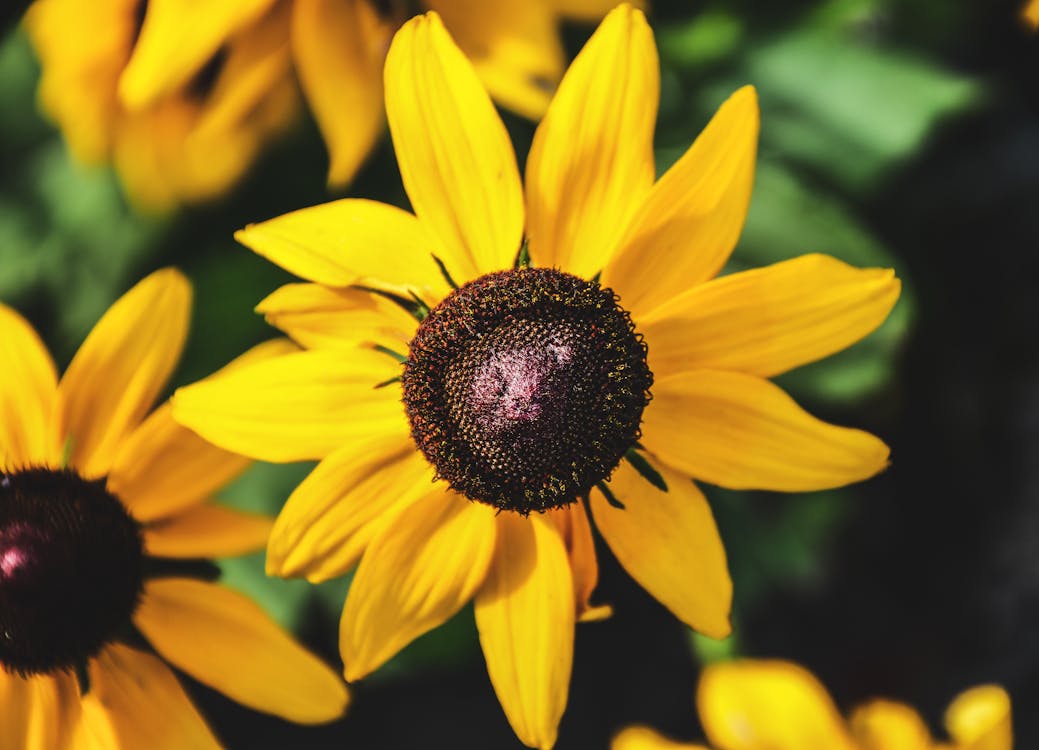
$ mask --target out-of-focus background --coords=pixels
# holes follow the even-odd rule
[[[1039,38],[1020,22],[1018,2],[923,0],[792,0],[784,3],[655,1],[650,16],[661,53],[662,89],[656,153],[660,171],[677,158],[728,94],[746,82],[759,88],[762,131],[754,201],[732,268],[765,264],[807,252],[824,251],[861,266],[894,266],[905,283],[903,297],[888,323],[854,349],[780,379],[799,401],[822,418],[871,430],[893,446],[893,467],[879,478],[844,490],[802,495],[707,491],[725,541],[735,582],[735,637],[720,643],[693,636],[624,574],[603,544],[599,548],[602,573],[597,599],[615,606],[612,620],[579,626],[570,701],[558,748],[604,748],[620,726],[641,721],[684,740],[702,737],[692,704],[699,663],[737,654],[799,660],[821,677],[843,709],[880,694],[917,705],[937,732],[947,700],[972,683],[1000,682],[1011,692],[1018,748],[1039,747],[1039,566]],[[174,386],[202,377],[271,332],[251,307],[289,277],[232,240],[234,228],[327,199],[324,150],[316,125],[308,119],[270,149],[226,198],[159,219],[134,213],[110,171],[74,165],[57,131],[37,111],[38,65],[24,34],[9,26],[0,50],[0,297],[34,321],[62,364],[108,304],[154,267],[175,264],[188,273],[197,291],[193,334]],[[356,688],[347,718],[326,728],[301,728],[252,713],[185,679],[228,748],[519,747],[493,696],[468,608]],[[223,563],[225,581],[256,596],[273,615],[337,665],[336,629],[347,580],[319,586],[265,579],[259,555]],[[308,466],[257,466],[226,493],[228,503],[275,512]],[[407,205],[390,146],[385,140],[346,193]],[[532,135],[532,122],[505,115],[522,161]],[[592,28],[566,26],[568,52],[575,53]]]

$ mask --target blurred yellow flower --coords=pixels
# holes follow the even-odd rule
[[[615,4],[613,0],[429,0],[420,4],[389,0],[241,0],[237,2],[201,2],[186,0],[38,0],[28,11],[25,22],[42,64],[40,103],[62,130],[74,156],[89,165],[113,161],[130,196],[141,208],[158,211],[220,195],[242,176],[264,144],[292,123],[299,108],[298,81],[326,140],[330,154],[329,183],[347,184],[372,148],[384,128],[382,66],[392,32],[422,5],[440,12],[500,103],[532,119],[542,115],[565,64],[557,27],[562,17],[596,20]]]
[[[1000,686],[986,685],[972,688],[959,695],[949,706],[944,721],[952,743],[935,741],[920,715],[908,705],[878,699],[856,709],[847,723],[841,716],[825,688],[805,669],[789,662],[747,660],[708,666],[702,675],[697,694],[698,713],[709,743],[718,750],[1012,750],[1011,706],[1009,696]],[[646,727],[636,726],[625,729],[614,738],[610,750],[707,750],[701,745],[675,742]]]
[[[1029,1],[1022,11],[1022,19],[1034,30],[1039,28],[1039,0],[1029,0]]]
[[[412,20],[397,33],[386,60],[386,108],[401,172],[415,215],[371,200],[344,200],[308,208],[248,228],[236,235],[246,246],[314,283],[287,285],[258,308],[308,350],[240,369],[179,390],[174,399],[175,418],[221,446],[270,461],[323,460],[287,501],[268,545],[268,572],[318,581],[341,576],[360,561],[345,605],[339,638],[348,680],[365,677],[417,637],[475,600],[475,616],[492,683],[518,738],[533,747],[551,747],[568,693],[575,621],[607,614],[588,603],[598,576],[587,503],[600,532],[627,571],[686,624],[716,638],[730,633],[731,581],[711,510],[691,477],[730,487],[812,490],[863,480],[885,467],[889,449],[870,434],[823,423],[807,414],[767,378],[845,348],[880,325],[899,296],[899,283],[890,270],[857,270],[824,255],[807,256],[767,268],[715,279],[739,237],[751,194],[758,129],[757,98],[749,86],[733,94],[684,156],[654,185],[653,135],[659,87],[657,50],[642,12],[624,4],[609,15],[567,72],[533,140],[524,189],[508,135],[475,71],[434,12]]]
[[[297,644],[257,606],[242,595],[210,582],[217,568],[199,559],[242,554],[264,546],[271,519],[212,504],[209,498],[248,466],[248,460],[208,444],[172,421],[169,403],[147,414],[177,362],[185,340],[190,308],[190,286],[178,272],[164,269],[146,278],[112,306],[87,338],[59,382],[52,360],[32,327],[10,307],[0,309],[0,509],[0,687],[0,748],[26,750],[81,748],[172,750],[220,747],[171,670],[170,664],[244,705],[300,723],[323,723],[342,715],[349,697],[339,675]],[[230,366],[283,353],[292,346],[284,341],[259,347]]]

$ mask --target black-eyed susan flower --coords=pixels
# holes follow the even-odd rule
[[[174,396],[174,417],[221,446],[271,461],[322,460],[286,503],[268,545],[268,572],[320,581],[357,568],[341,622],[341,648],[348,680],[365,677],[410,642],[472,601],[492,684],[518,737],[530,746],[551,747],[567,698],[575,621],[604,615],[588,602],[597,577],[590,518],[630,574],[688,625],[717,638],[728,634],[732,585],[711,510],[691,477],[728,487],[812,490],[867,479],[886,465],[889,450],[871,434],[825,424],[808,415],[767,378],[844,348],[880,325],[898,296],[899,284],[890,270],[858,270],[818,254],[716,279],[740,233],[751,191],[758,127],[756,93],[745,87],[728,100],[687,153],[655,184],[652,141],[658,93],[658,64],[653,37],[642,13],[625,4],[610,14],[568,70],[534,139],[523,187],[506,131],[472,66],[432,12],[402,26],[385,62],[386,108],[403,179],[415,213],[366,200],[344,200],[309,208],[247,228],[237,235],[244,244],[312,283],[286,285],[259,305],[269,320],[309,350],[238,369],[183,389]]]
[[[218,743],[182,689],[171,665],[244,705],[302,723],[328,722],[342,714],[348,697],[339,675],[298,645],[249,599],[211,581],[216,568],[207,559],[251,551],[265,544],[271,520],[208,502],[213,494],[248,466],[248,460],[208,444],[173,421],[168,403],[148,414],[179,358],[187,330],[191,288],[178,272],[166,269],[148,277],[115,303],[96,325],[59,381],[51,358],[31,326],[12,309],[0,306],[0,538],[0,748],[12,750],[218,748]],[[261,346],[229,366],[234,367],[286,350],[283,342]]]
[[[209,199],[225,191],[245,172],[263,144],[290,125],[298,108],[297,77],[330,151],[329,182],[340,186],[350,180],[383,131],[382,65],[393,30],[425,6],[439,11],[476,64],[485,83],[502,104],[532,119],[542,115],[565,64],[557,27],[561,17],[599,19],[614,3],[610,0],[528,0],[505,3],[474,3],[467,0],[431,0],[419,3],[371,0],[243,0],[239,2],[187,2],[183,0],[115,0],[100,7],[90,0],[37,0],[27,15],[27,26],[42,63],[40,101],[45,111],[59,124],[75,158],[89,164],[113,161],[131,197],[145,209],[164,210],[181,203]]]
[[[908,705],[884,699],[875,700],[854,710],[849,721],[844,720],[824,687],[805,669],[791,662],[747,660],[713,665],[705,669],[698,688],[696,700],[700,719],[710,745],[718,750],[920,750],[1012,750],[1011,702],[1005,690],[997,685],[983,685],[969,689],[955,698],[946,711],[945,725],[952,742],[936,741],[920,715]],[[707,750],[703,746],[674,741],[645,726],[628,727],[614,738],[610,750]]]

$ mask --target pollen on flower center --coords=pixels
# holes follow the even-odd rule
[[[472,499],[525,514],[563,506],[588,493],[595,484],[607,477],[638,437],[641,418],[653,379],[646,362],[646,346],[610,289],[552,269],[519,269],[485,275],[454,292],[425,318],[412,342],[402,378],[405,405],[416,444],[450,487]]]
[[[20,674],[42,673],[73,668],[127,630],[142,589],[143,546],[140,529],[119,500],[106,491],[103,481],[86,481],[70,470],[29,469],[0,475],[0,666]]]

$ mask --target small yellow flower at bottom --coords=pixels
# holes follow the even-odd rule
[[[883,750],[1012,750],[1011,708],[1008,693],[996,685],[983,685],[967,690],[950,703],[944,722],[952,742],[936,741],[917,711],[904,704],[886,700],[874,700],[854,710],[849,721],[844,720],[826,690],[810,672],[791,662],[746,660],[708,666],[701,677],[696,699],[700,720],[711,746],[720,750]],[[706,750],[704,745],[676,742],[647,727],[633,726],[620,731],[611,744],[611,750]]]
[[[323,723],[341,716],[349,699],[337,673],[300,646],[247,597],[212,582],[219,570],[208,559],[248,553],[265,545],[272,520],[211,503],[211,496],[247,468],[249,460],[211,445],[172,421],[169,403],[150,411],[178,361],[186,337],[192,292],[181,273],[168,269],[151,274],[118,300],[98,322],[59,381],[54,363],[33,328],[13,308],[0,306],[0,516],[0,749],[51,750],[90,747],[112,750],[177,750],[221,747],[172,672],[171,665],[245,706],[300,723]],[[286,340],[257,347],[229,366],[236,367],[293,349]]]

